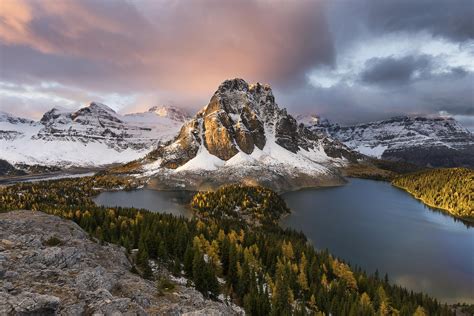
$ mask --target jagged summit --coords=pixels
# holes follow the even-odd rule
[[[117,112],[105,104],[97,102],[90,102],[88,106],[82,109],[89,109],[91,112],[96,111],[104,111],[110,113],[115,113]]]
[[[40,123],[47,124],[59,119],[59,118],[63,117],[63,120],[67,120],[70,116],[71,115],[71,111],[65,108],[57,106],[55,106],[50,110],[43,114],[42,118],[40,119]]]
[[[340,166],[355,158],[352,152],[339,143],[325,136],[320,138],[303,126],[299,126],[294,118],[277,105],[270,86],[258,83],[250,85],[242,79],[225,80],[215,92],[207,105],[183,125],[177,137],[172,141],[159,147],[148,155],[143,167],[145,174],[159,176],[175,171],[172,181],[176,181],[182,176],[195,176],[198,183],[208,176],[213,178],[213,183],[228,182],[230,178],[237,182],[245,178],[265,184],[277,189],[285,180],[287,187],[297,178],[306,177],[306,181],[322,183],[330,178],[333,183],[340,181],[334,166]],[[212,175],[200,175],[202,170],[212,171]]]
[[[111,108],[104,104],[96,102],[92,102],[87,106],[82,108],[76,111],[72,111],[66,108],[57,106],[54,107],[43,115],[40,122],[47,125],[55,124],[66,124],[69,122],[73,121],[84,124],[88,124],[91,123],[91,120],[96,120],[102,118],[106,118],[111,121],[117,122],[121,122],[121,121],[116,112]]]
[[[216,92],[215,92],[208,105],[204,110],[209,113],[216,109],[216,105],[221,104],[223,110],[229,113],[237,113],[245,107],[250,107],[258,114],[266,115],[268,111],[273,111],[277,108],[271,87],[267,84],[256,83],[254,84],[248,84],[245,80],[238,78],[227,80],[220,84]]]

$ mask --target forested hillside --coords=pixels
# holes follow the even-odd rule
[[[387,277],[381,278],[377,275],[370,275],[333,257],[326,251],[316,251],[303,234],[281,228],[273,222],[275,217],[288,211],[284,201],[267,189],[236,186],[227,187],[214,193],[200,193],[193,200],[193,206],[200,215],[190,220],[169,215],[128,208],[109,208],[96,206],[91,199],[92,194],[105,188],[135,186],[123,178],[90,177],[85,178],[21,184],[0,188],[0,211],[23,209],[39,210],[72,220],[96,238],[124,246],[135,260],[135,270],[147,278],[154,278],[149,262],[150,258],[167,266],[169,270],[178,276],[182,273],[207,297],[216,298],[220,293],[245,308],[249,315],[414,315],[453,315],[448,307],[421,293],[414,293],[397,286],[390,285]],[[263,225],[256,228],[232,216],[222,216],[234,210],[243,210],[253,218],[255,213]],[[258,209],[264,205],[263,212]],[[138,249],[137,253],[131,249]]]
[[[217,191],[199,192],[194,196],[191,202],[191,206],[196,212],[198,216],[206,218],[210,216],[215,219],[220,219],[231,218],[237,221],[241,221],[249,225],[276,224],[279,218],[283,215],[290,212],[282,198],[273,191],[259,186],[250,187],[236,184],[221,187]]]
[[[449,169],[433,169],[401,176],[393,180],[392,184],[405,190],[428,205],[445,210],[455,216],[470,220],[474,220],[474,170],[465,168],[451,168]]]

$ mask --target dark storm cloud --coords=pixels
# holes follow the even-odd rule
[[[315,112],[343,122],[363,121],[412,112],[431,114],[442,111],[469,118],[469,108],[473,108],[472,95],[473,66],[466,65],[474,53],[472,15],[472,1],[425,1],[380,1],[376,0],[340,1],[317,1],[253,0],[231,1],[209,0],[183,1],[126,1],[84,0],[56,1],[15,0],[2,2],[0,6],[0,110],[31,113],[61,104],[75,106],[94,99],[125,110],[140,111],[159,102],[187,107],[191,112],[206,104],[219,83],[228,78],[240,77],[250,82],[260,81],[272,84],[279,103],[293,112]],[[388,54],[383,50],[399,41],[420,46],[420,41],[448,42],[458,48],[446,52],[439,44],[428,53],[405,48]],[[313,86],[308,83],[315,71],[323,84]]]
[[[365,62],[366,69],[360,75],[362,81],[366,83],[383,85],[384,84],[406,84],[415,79],[415,76],[419,77],[423,77],[428,74],[431,63],[430,57],[426,56],[406,56],[402,58],[386,57],[388,58],[372,58]]]
[[[381,87],[368,88],[358,84],[350,85],[342,83],[328,88],[316,87],[307,85],[294,90],[290,93],[276,93],[281,105],[293,104],[298,106],[298,112],[307,113],[315,113],[334,121],[344,124],[350,124],[378,120],[400,115],[436,115],[443,111],[455,116],[463,116],[467,122],[469,117],[474,115],[472,84],[474,80],[474,73],[468,73],[462,77],[449,73],[437,75],[429,80],[420,80],[408,85],[395,86],[388,89]]]
[[[370,0],[365,3],[368,10],[368,24],[371,29],[381,32],[406,31],[408,32],[419,31],[425,31],[435,36],[441,36],[456,42],[474,39],[474,2],[471,0],[457,0],[453,1],[439,0],[406,0],[390,1]]]

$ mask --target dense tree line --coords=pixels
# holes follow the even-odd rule
[[[105,177],[98,177],[18,184],[0,189],[0,210],[30,209],[39,210],[73,220],[97,239],[122,245],[131,253],[135,254],[135,269],[145,277],[154,278],[148,260],[157,260],[168,267],[176,276],[184,273],[205,296],[214,298],[221,294],[243,307],[251,315],[415,315],[453,315],[448,307],[421,293],[414,293],[397,286],[390,285],[387,278],[367,274],[359,268],[354,268],[331,256],[327,251],[317,252],[302,233],[280,228],[275,222],[275,218],[288,210],[283,200],[271,191],[262,188],[230,186],[216,192],[198,193],[191,203],[199,216],[189,219],[130,208],[109,208],[96,206],[91,199],[92,195],[105,188],[135,186],[128,179]],[[262,224],[258,229],[232,216],[222,216],[241,209],[252,218],[256,215]],[[260,212],[259,208],[265,205],[267,212]]]
[[[194,196],[191,202],[191,207],[196,211],[198,215],[204,218],[211,217],[215,219],[233,219],[237,221],[242,221],[251,225],[272,224],[276,224],[280,217],[290,212],[283,199],[273,191],[259,186],[250,187],[236,184],[221,187],[217,191],[199,192]]]
[[[443,209],[456,216],[474,221],[474,171],[466,168],[450,168],[448,169],[433,169],[401,176],[393,180],[392,184],[405,190],[428,205]]]

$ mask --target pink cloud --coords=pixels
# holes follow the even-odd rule
[[[79,0],[61,1],[8,1],[0,13],[0,40],[11,49],[22,46],[52,57],[71,58],[71,62],[77,62],[103,65],[90,72],[90,82],[74,82],[74,73],[63,74],[60,69],[49,74],[50,78],[36,78],[57,81],[70,75],[70,83],[90,89],[94,86],[99,90],[130,93],[137,89],[150,92],[158,90],[201,96],[205,93],[209,95],[224,78],[243,77],[251,81],[259,80],[277,83],[301,80],[308,69],[319,63],[330,63],[332,59],[332,44],[327,28],[322,1],[279,2],[257,1],[230,2],[213,0],[160,2],[155,1],[127,2]]]

